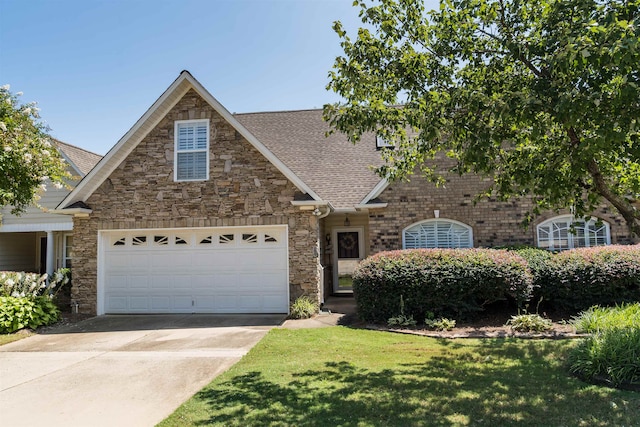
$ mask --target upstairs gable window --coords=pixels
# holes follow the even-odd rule
[[[185,121],[175,121],[175,181],[192,181],[207,180],[209,177],[209,120],[189,120]]]

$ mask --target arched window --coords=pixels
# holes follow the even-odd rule
[[[469,248],[473,247],[473,237],[471,227],[463,223],[457,221],[445,219],[430,219],[412,225],[403,230],[403,249],[428,248]]]
[[[595,217],[585,222],[584,220],[576,220],[572,215],[565,215],[552,218],[543,222],[537,226],[537,231],[538,247],[550,250],[564,250],[582,247],[602,246],[610,244],[610,228],[608,223],[604,221],[599,222]],[[573,230],[570,228],[573,223]]]

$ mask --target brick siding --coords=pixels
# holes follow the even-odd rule
[[[473,233],[474,247],[490,247],[508,245],[536,245],[536,225],[548,219],[568,212],[548,212],[536,218],[526,230],[521,225],[531,207],[531,199],[503,202],[494,197],[473,203],[475,196],[488,188],[491,183],[490,179],[471,174],[460,177],[456,174],[446,174],[446,186],[438,188],[419,175],[414,175],[409,182],[398,182],[390,184],[380,196],[381,201],[389,203],[387,207],[370,211],[369,220],[370,254],[376,253],[380,251],[402,249],[402,233],[405,228],[419,221],[435,218],[434,210],[439,210],[439,218],[455,220],[471,226]],[[610,224],[611,244],[630,244],[637,243],[637,239],[632,238],[622,217],[608,207],[604,206],[593,214]]]

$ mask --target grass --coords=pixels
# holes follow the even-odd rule
[[[593,307],[583,312],[572,320],[572,323],[578,332],[592,333],[604,330],[626,328],[640,328],[640,303],[634,304],[625,304],[615,307]]]
[[[606,308],[594,307],[582,313],[572,321],[578,331],[591,333],[591,336],[580,343],[570,356],[571,371],[587,380],[595,382],[601,382],[619,387],[627,387],[640,391],[640,303],[635,303]]]
[[[19,332],[8,334],[0,334],[0,346],[12,342],[20,340],[29,336],[33,335],[33,333],[29,332],[21,331],[17,331]]]
[[[445,340],[382,332],[335,327],[331,328],[294,330],[274,329],[237,364],[198,393],[161,424],[161,426],[200,426],[204,425],[245,426],[317,426],[420,426],[511,425],[528,426],[551,425],[575,426],[636,425],[640,422],[640,394],[587,384],[571,376],[564,367],[566,355],[576,344],[569,340],[521,340],[513,339]]]

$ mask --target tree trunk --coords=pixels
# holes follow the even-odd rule
[[[625,220],[630,231],[635,236],[640,237],[640,213],[628,200],[612,191],[603,176],[597,163],[594,159],[591,159],[587,165],[587,169],[593,179],[593,182],[597,193],[599,194],[615,207]]]

